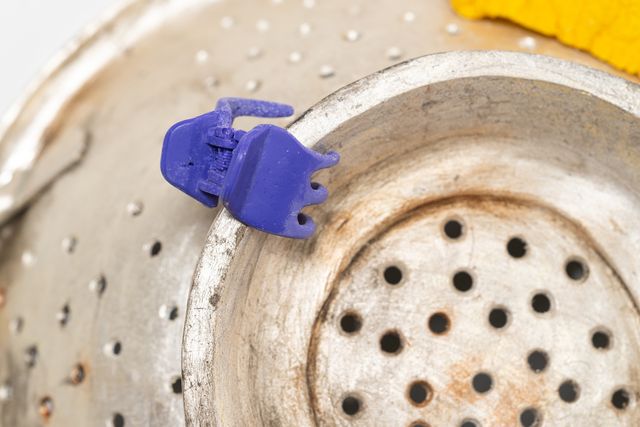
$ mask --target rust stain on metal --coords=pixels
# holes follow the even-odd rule
[[[315,387],[318,373],[316,364],[320,329],[327,321],[329,309],[337,295],[340,285],[353,267],[363,257],[370,246],[379,241],[396,227],[408,225],[422,217],[453,205],[464,205],[487,212],[499,217],[508,218],[517,213],[516,209],[536,210],[544,213],[562,224],[568,231],[573,233],[602,260],[623,287],[634,305],[636,313],[640,311],[627,285],[606,257],[604,251],[600,248],[587,230],[554,208],[537,200],[506,192],[502,193],[487,193],[481,189],[476,192],[469,192],[440,198],[424,200],[414,200],[399,207],[396,215],[378,223],[369,233],[369,240],[356,249],[351,257],[345,257],[329,289],[328,295],[317,314],[311,333],[307,354],[306,377],[308,397],[315,423],[319,425],[318,402]],[[511,382],[505,385],[509,393],[504,393],[500,403],[492,412],[495,425],[517,425],[519,415],[517,411],[521,402],[526,402],[531,406],[536,405],[543,395],[543,383],[541,379],[534,378],[520,383]],[[463,363],[454,365],[450,373],[452,380],[446,389],[451,395],[471,403],[475,402],[480,396],[471,388],[471,379],[478,365],[477,360],[468,360]],[[351,233],[347,224],[352,218],[339,220],[347,215],[337,214],[327,226],[335,232]],[[366,206],[361,207],[366,210]]]

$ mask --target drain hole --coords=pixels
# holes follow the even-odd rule
[[[521,412],[520,417],[520,422],[521,426],[526,427],[536,427],[540,425],[541,417],[537,409],[533,408],[528,408]]]
[[[558,393],[560,397],[564,402],[571,403],[575,402],[579,398],[579,394],[580,390],[578,384],[571,380],[567,380],[562,383],[558,389]]]
[[[71,384],[76,385],[77,385],[83,382],[85,378],[85,370],[83,366],[84,365],[77,363],[72,369],[69,376],[69,380]]]
[[[485,373],[478,373],[473,377],[472,382],[473,389],[477,392],[482,394],[490,391],[493,385],[493,381],[490,375]]]
[[[110,425],[110,427],[124,427],[125,425],[125,419],[123,415],[119,413],[114,413],[111,420]]]
[[[475,420],[466,419],[461,422],[460,427],[480,427],[480,426],[479,422]]]
[[[359,315],[353,312],[348,312],[341,317],[340,324],[341,328],[345,333],[352,334],[357,332],[361,329],[362,325],[362,320]]]
[[[177,394],[181,394],[182,392],[182,379],[179,375],[172,380],[171,387],[173,393]]]
[[[299,213],[297,217],[297,218],[299,225],[305,225],[307,222],[307,217],[303,213]]]
[[[445,313],[439,312],[432,315],[429,319],[428,325],[430,330],[435,334],[443,334],[448,331],[450,326],[450,322],[448,317]]]
[[[608,331],[602,330],[598,330],[593,333],[591,339],[593,347],[597,349],[604,350],[609,348],[611,344],[611,335]]]
[[[122,349],[122,345],[121,342],[117,341],[107,343],[104,347],[104,352],[108,355],[117,356],[121,353]]]
[[[45,419],[45,421],[49,418],[50,418],[53,413],[54,407],[53,401],[50,397],[46,396],[41,399],[39,404],[38,411],[41,417]]]
[[[456,273],[453,277],[453,285],[458,291],[465,292],[469,291],[473,285],[473,278],[467,271],[461,271]]]
[[[549,312],[551,309],[551,300],[546,294],[542,293],[538,293],[533,296],[531,303],[531,305],[534,311],[541,314]]]
[[[588,272],[588,268],[583,262],[579,260],[574,259],[567,262],[565,266],[565,271],[568,277],[576,281],[581,281],[587,278]]]
[[[399,284],[402,279],[403,275],[401,270],[396,266],[388,266],[384,271],[384,277],[385,281],[389,284],[394,285]]]
[[[402,340],[398,332],[394,331],[389,331],[384,334],[380,340],[380,346],[381,350],[387,353],[394,354],[399,353],[402,349]]]
[[[620,410],[624,410],[629,406],[630,402],[630,395],[628,391],[624,389],[617,389],[613,394],[611,400],[612,405],[616,408]]]
[[[416,381],[409,386],[408,395],[410,402],[416,406],[423,406],[427,404],[431,397],[432,392],[431,388],[427,382],[423,381]]]
[[[342,404],[342,409],[344,413],[350,416],[354,416],[360,411],[361,407],[361,403],[359,399],[353,396],[348,396],[343,399]]]
[[[151,257],[155,257],[156,256],[161,252],[162,248],[162,244],[161,242],[156,240],[157,241],[155,241],[149,245],[149,253]]]
[[[500,308],[495,308],[490,311],[489,317],[489,322],[494,328],[499,329],[504,328],[507,324],[509,319],[509,315],[506,309]]]
[[[28,368],[33,368],[36,364],[36,363],[38,356],[38,350],[36,346],[32,345],[25,350],[24,357],[25,363]]]
[[[507,253],[514,258],[521,258],[525,256],[527,251],[527,245],[525,241],[518,237],[514,237],[509,240],[507,244]]]
[[[60,327],[64,327],[68,323],[70,315],[70,308],[68,304],[65,304],[57,314],[56,312],[56,317],[60,325]]]
[[[447,221],[444,225],[443,229],[446,236],[451,239],[457,239],[461,237],[463,233],[463,227],[462,223],[457,220],[452,220]]]
[[[547,353],[541,350],[535,350],[529,354],[528,359],[527,357],[527,362],[530,368],[533,372],[538,373],[543,372],[546,368],[548,364],[549,360]]]

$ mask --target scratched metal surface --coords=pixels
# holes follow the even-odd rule
[[[57,67],[5,117],[0,134],[0,216],[3,222],[0,252],[0,418],[2,425],[30,426],[39,425],[180,425],[186,423],[180,379],[183,326],[192,276],[216,213],[199,206],[164,183],[157,168],[162,134],[171,123],[211,108],[217,97],[232,95],[266,98],[291,103],[299,114],[337,89],[371,73],[407,59],[432,52],[465,49],[509,49],[557,56],[602,68],[607,67],[583,54],[504,23],[462,21],[454,16],[445,1],[183,1],[166,0],[129,2],[121,11],[97,24],[89,36],[62,52]],[[214,423],[215,414],[195,411],[186,394],[192,425]],[[303,141],[312,144],[328,130],[316,126]],[[356,155],[373,160],[371,152],[355,150],[350,171],[360,170]],[[329,414],[324,422],[331,423],[352,422],[342,414]],[[319,395],[318,411],[335,410],[326,403],[334,397]],[[353,111],[333,106],[332,113],[349,114]],[[279,419],[280,424],[296,425],[292,417]],[[206,371],[202,366],[188,366],[190,373]],[[294,409],[308,416],[309,404]],[[238,123],[247,127],[256,122],[246,119]],[[264,399],[264,388],[251,391]],[[246,401],[246,396],[230,393],[231,397]],[[272,402],[287,409],[289,402]],[[207,344],[207,336],[194,339]],[[374,122],[386,126],[379,116]]]

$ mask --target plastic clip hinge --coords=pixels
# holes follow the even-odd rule
[[[236,98],[223,98],[218,101],[215,110],[197,117],[176,123],[168,131],[164,140],[161,162],[161,171],[167,181],[182,191],[209,207],[215,207],[221,199],[224,206],[237,219],[247,225],[269,233],[292,238],[309,238],[316,229],[313,220],[300,211],[303,207],[324,202],[328,195],[326,188],[311,181],[311,177],[317,170],[333,166],[339,162],[339,155],[334,152],[320,154],[305,147],[285,129],[272,125],[259,125],[247,132],[232,128],[234,118],[242,116],[267,117],[286,117],[293,114],[292,106],[264,101]]]

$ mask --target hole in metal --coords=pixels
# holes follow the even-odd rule
[[[430,330],[435,334],[443,334],[448,331],[450,326],[450,322],[448,317],[445,313],[439,312],[432,315],[429,319],[428,325]]]
[[[108,355],[117,356],[121,353],[122,349],[122,345],[121,342],[117,341],[113,341],[108,343],[107,343],[104,348],[105,353]]]
[[[343,399],[342,404],[342,409],[344,413],[350,416],[354,416],[360,411],[361,407],[361,402],[357,397],[353,396],[348,396]]]
[[[453,285],[458,291],[462,292],[466,292],[472,289],[473,283],[473,277],[468,272],[464,271],[460,271],[455,273],[453,277]]]
[[[565,272],[569,278],[575,281],[580,281],[585,280],[588,274],[588,269],[585,263],[580,260],[576,259],[572,259],[567,262],[565,266]]]
[[[538,373],[543,372],[547,368],[549,361],[548,355],[545,351],[539,350],[534,350],[528,355],[527,362],[530,368],[533,372]]]
[[[314,190],[316,190],[320,188],[320,184],[316,182],[311,182],[311,188]]]
[[[125,419],[123,415],[119,413],[114,413],[111,419],[110,427],[124,427],[125,425]]]
[[[78,363],[72,369],[70,373],[69,380],[71,384],[76,385],[77,385],[83,382],[85,377],[85,371],[83,365]]]
[[[592,335],[591,340],[593,347],[600,350],[605,350],[610,348],[611,342],[611,335],[608,331],[601,329],[595,331]]]
[[[521,426],[526,427],[536,427],[540,425],[541,417],[537,409],[533,408],[527,408],[521,412],[519,419]]]
[[[611,398],[611,402],[613,406],[617,409],[622,410],[626,409],[629,406],[631,399],[630,393],[624,388],[621,388],[614,391]]]
[[[341,328],[344,332],[348,334],[352,334],[357,332],[361,329],[362,325],[362,319],[357,313],[353,312],[348,312],[342,316],[340,320],[340,324]]]
[[[444,225],[443,230],[445,235],[449,238],[454,240],[459,238],[463,235],[464,227],[460,221],[453,219],[447,221]]]
[[[427,404],[430,399],[432,394],[432,390],[430,386],[427,382],[423,381],[417,381],[412,383],[409,387],[408,392],[408,396],[411,403],[416,406],[423,406]]]
[[[45,396],[40,400],[39,404],[38,411],[41,417],[46,420],[52,416],[54,408],[53,401],[49,396]]]
[[[25,363],[28,369],[29,368],[33,368],[35,365],[37,361],[38,355],[38,351],[37,346],[33,345],[28,347],[25,351],[24,356]]]
[[[568,403],[572,403],[578,400],[580,392],[579,385],[572,380],[566,380],[560,385],[558,389],[558,393],[560,397],[563,401]]]
[[[68,323],[70,315],[70,308],[68,304],[65,304],[61,309],[56,315],[57,320],[60,325],[60,327],[64,327]]]
[[[494,328],[499,329],[504,328],[508,323],[509,319],[509,315],[508,311],[503,308],[498,307],[491,310],[489,316],[489,322]]]
[[[533,310],[537,313],[543,314],[549,312],[552,306],[551,300],[547,294],[543,293],[538,293],[533,296],[531,302],[531,306]]]
[[[478,421],[469,419],[464,419],[460,425],[460,427],[480,427],[480,423]]]
[[[181,394],[183,389],[182,388],[182,379],[179,375],[172,380],[171,384],[171,388],[174,394]]]
[[[162,244],[161,242],[156,240],[150,245],[149,249],[149,253],[151,257],[155,257],[156,256],[161,252],[162,248]]]
[[[527,246],[526,242],[522,239],[518,237],[513,237],[508,241],[507,246],[507,253],[514,258],[521,258],[525,256],[527,251]]]
[[[401,269],[396,266],[388,266],[384,271],[384,278],[385,280],[388,284],[395,285],[401,282],[403,275]]]
[[[478,373],[473,377],[472,382],[473,389],[478,393],[484,394],[491,390],[493,383],[492,377],[486,373]]]
[[[297,217],[297,218],[299,225],[305,225],[307,222],[307,217],[303,213],[299,213]]]
[[[383,352],[393,354],[398,354],[402,349],[402,339],[397,331],[388,331],[381,337],[380,342],[380,347]]]

